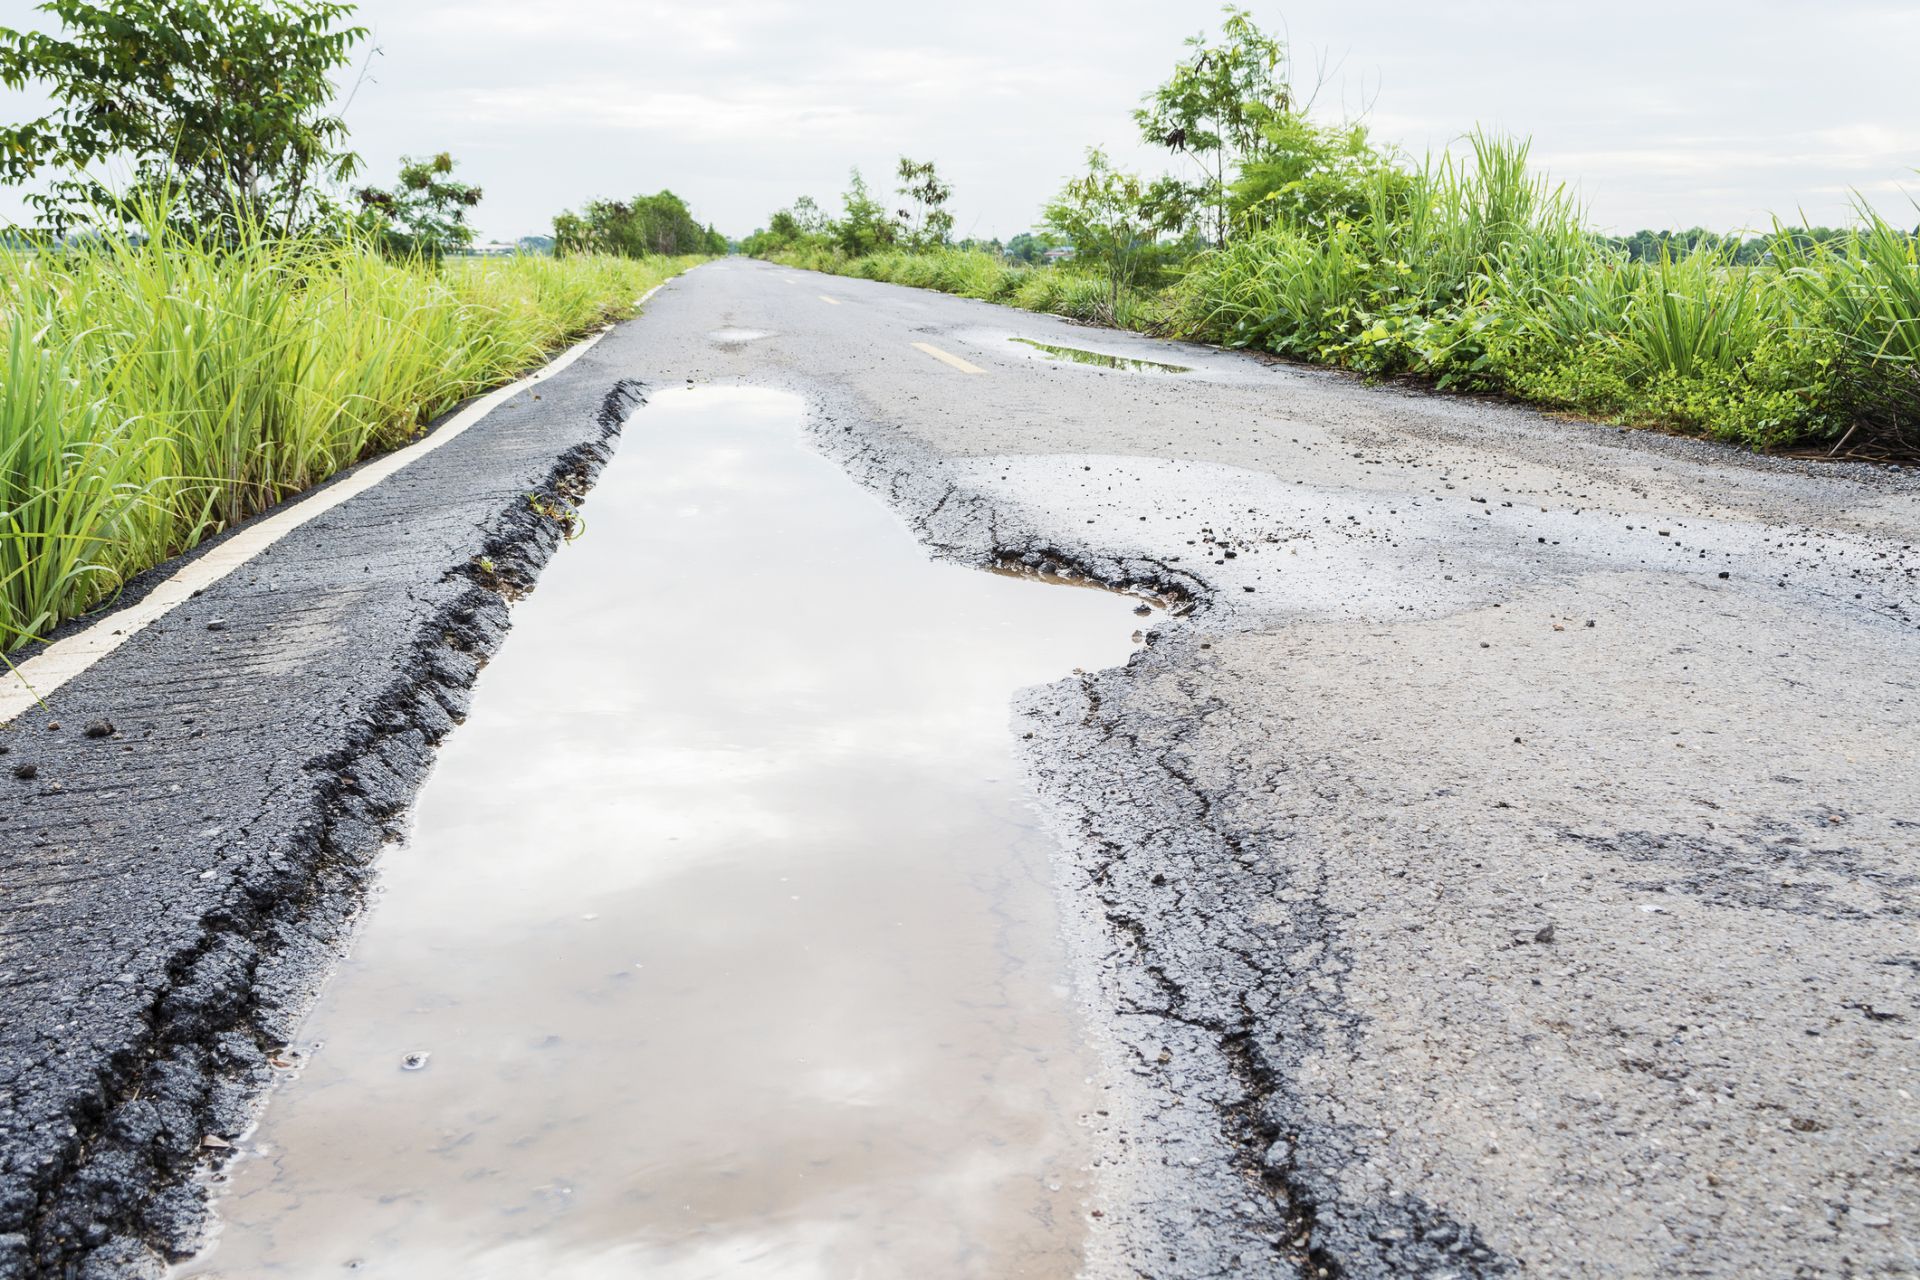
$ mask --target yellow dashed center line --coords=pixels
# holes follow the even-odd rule
[[[959,357],[924,342],[917,342],[912,345],[917,349],[954,368],[969,374],[984,374],[985,370]]]
[[[841,305],[839,301],[831,297],[824,295],[819,295],[819,300],[830,305]]]

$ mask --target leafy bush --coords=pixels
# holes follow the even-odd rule
[[[1108,287],[1103,307],[1093,317],[1117,324],[1124,295],[1157,276],[1168,255],[1161,243],[1161,234],[1182,228],[1192,215],[1192,196],[1183,184],[1165,179],[1151,183],[1113,167],[1104,152],[1095,147],[1087,151],[1087,172],[1069,180],[1043,214],[1047,226],[1077,248],[1076,263],[1100,270]]]
[[[475,232],[466,217],[484,198],[480,188],[452,178],[457,163],[450,153],[442,152],[422,161],[403,156],[398,181],[391,190],[368,186],[354,193],[361,209],[356,221],[358,229],[391,256],[419,256],[433,258],[471,245]]]
[[[1196,260],[1170,296],[1171,328],[1186,335],[1376,374],[1409,373],[1433,378],[1442,386],[1492,390],[1635,424],[1674,427],[1761,447],[1828,439],[1861,426],[1896,437],[1914,423],[1920,392],[1920,284],[1912,238],[1863,208],[1864,231],[1829,241],[1791,230],[1777,232],[1771,262],[1743,266],[1739,241],[1715,240],[1682,257],[1642,263],[1584,228],[1581,212],[1563,190],[1528,174],[1525,144],[1476,135],[1471,164],[1442,160],[1415,173],[1359,162],[1344,145],[1318,179],[1295,176],[1272,190],[1288,193],[1271,225]]]

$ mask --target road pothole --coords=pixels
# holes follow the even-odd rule
[[[1040,353],[1041,358],[1057,362],[1066,362],[1114,369],[1136,373],[1163,375],[1185,374],[1192,371],[1191,367],[1143,359],[1124,357],[1098,352],[1046,343],[1022,337],[1014,336],[1009,341],[1031,348]]]
[[[1126,660],[1135,645],[1137,599],[1044,586],[930,561],[899,519],[801,442],[802,401],[767,391],[705,388],[663,392],[638,414],[585,508],[585,536],[548,566],[421,793],[409,842],[383,859],[380,888],[352,950],[286,1056],[294,1063],[219,1191],[217,1245],[183,1275],[370,1276],[1071,1276],[1078,1272],[1100,1095],[1070,1002],[1046,837],[1016,757],[1008,703],[1015,689]]]

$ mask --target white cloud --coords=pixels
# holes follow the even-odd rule
[[[450,149],[488,193],[480,218],[490,236],[539,230],[556,210],[592,197],[671,187],[724,229],[742,234],[802,191],[829,201],[856,164],[880,187],[900,153],[936,159],[954,179],[960,228],[1005,235],[1023,228],[1092,142],[1143,168],[1163,161],[1138,143],[1129,112],[1180,54],[1181,38],[1217,23],[1218,0],[975,0],[962,10],[872,0],[481,0],[361,0],[361,17],[383,49],[349,116],[372,174],[386,174],[401,154]],[[1920,16],[1911,6],[1831,0],[1819,23],[1783,0],[1685,6],[1666,0],[1618,0],[1606,7],[1492,0],[1445,6],[1411,0],[1285,0],[1285,24],[1304,80],[1324,66],[1323,110],[1367,110],[1376,135],[1416,154],[1453,144],[1476,124],[1533,136],[1536,160],[1591,197],[1596,218],[1609,226],[1763,225],[1772,210],[1838,220],[1856,188],[1909,217],[1899,189],[1920,162],[1910,83]],[[32,0],[0,0],[0,24],[32,23]],[[1280,28],[1279,0],[1254,0],[1258,18]]]
[[[524,134],[538,134],[549,129],[576,130],[608,129],[669,137],[679,141],[744,143],[756,146],[794,138],[854,140],[873,122],[873,114],[842,102],[766,88],[744,88],[721,94],[636,87],[616,83],[584,84],[575,83],[479,90],[464,99],[460,113],[475,122]]]

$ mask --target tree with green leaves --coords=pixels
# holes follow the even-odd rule
[[[945,244],[951,235],[954,218],[944,206],[952,194],[951,187],[938,176],[934,161],[917,162],[903,156],[899,161],[897,173],[901,184],[897,191],[912,202],[910,207],[898,212],[908,246],[917,250]]]
[[[1092,148],[1087,151],[1087,172],[1069,180],[1045,210],[1043,221],[1072,247],[1078,260],[1099,264],[1104,269],[1108,282],[1107,319],[1115,319],[1123,293],[1152,266],[1162,233],[1178,230],[1192,214],[1191,193],[1185,185],[1166,177],[1147,184],[1137,175],[1115,169],[1102,149]]]
[[[757,231],[754,236],[762,238],[766,242],[783,247],[793,244],[801,238],[801,234],[798,221],[790,209],[783,209],[775,212],[771,217],[768,227]]]
[[[710,227],[704,229],[694,219],[685,203],[674,193],[664,190],[652,196],[638,196],[629,201],[594,200],[585,205],[581,213],[565,212],[554,218],[556,253],[602,253],[631,257],[657,255],[712,254],[726,252],[726,240]]]
[[[1218,42],[1202,34],[1187,39],[1188,56],[1176,66],[1172,77],[1150,93],[1134,115],[1144,141],[1193,158],[1203,173],[1201,204],[1210,214],[1209,237],[1224,246],[1232,231],[1230,188],[1233,174],[1268,150],[1264,127],[1297,109],[1289,82],[1285,43],[1262,32],[1245,10],[1228,5]]]
[[[397,184],[391,189],[365,187],[355,193],[361,208],[359,224],[389,255],[435,257],[470,245],[475,234],[466,217],[482,200],[482,189],[453,179],[456,162],[449,153],[443,152],[423,161],[404,156]]]
[[[851,171],[849,187],[842,197],[844,217],[832,225],[831,233],[838,247],[850,257],[858,257],[892,245],[899,239],[899,229],[879,201],[873,198],[860,171],[856,168]]]
[[[790,210],[797,233],[804,237],[821,237],[829,232],[831,220],[811,196],[803,195],[795,200]]]
[[[0,81],[17,90],[41,85],[52,99],[52,109],[37,119],[0,128],[0,182],[23,183],[53,171],[48,188],[28,197],[55,234],[97,219],[126,221],[119,210],[157,199],[177,221],[230,237],[244,222],[288,234],[329,211],[323,185],[349,181],[359,169],[342,118],[331,110],[334,72],[347,64],[367,30],[346,24],[356,6],[336,0],[47,0],[38,10],[59,19],[60,35],[0,28]],[[115,161],[131,166],[131,185],[115,192],[99,176],[100,167]]]
[[[1009,259],[1030,264],[1038,264],[1044,261],[1047,251],[1060,247],[1060,240],[1044,231],[1039,232],[1023,231],[1012,236],[1006,243],[1005,254]]]
[[[770,218],[768,226],[757,230],[742,242],[742,252],[758,256],[799,247],[825,245],[834,239],[835,231],[833,223],[812,197],[804,195],[799,197],[787,208],[776,211]]]
[[[1229,190],[1231,219],[1241,230],[1280,225],[1324,236],[1342,222],[1357,222],[1367,215],[1372,201],[1384,199],[1397,209],[1403,205],[1413,187],[1413,176],[1400,164],[1397,152],[1374,145],[1363,124],[1321,125],[1300,113],[1277,114],[1261,128],[1265,144],[1261,153],[1246,160]]]

